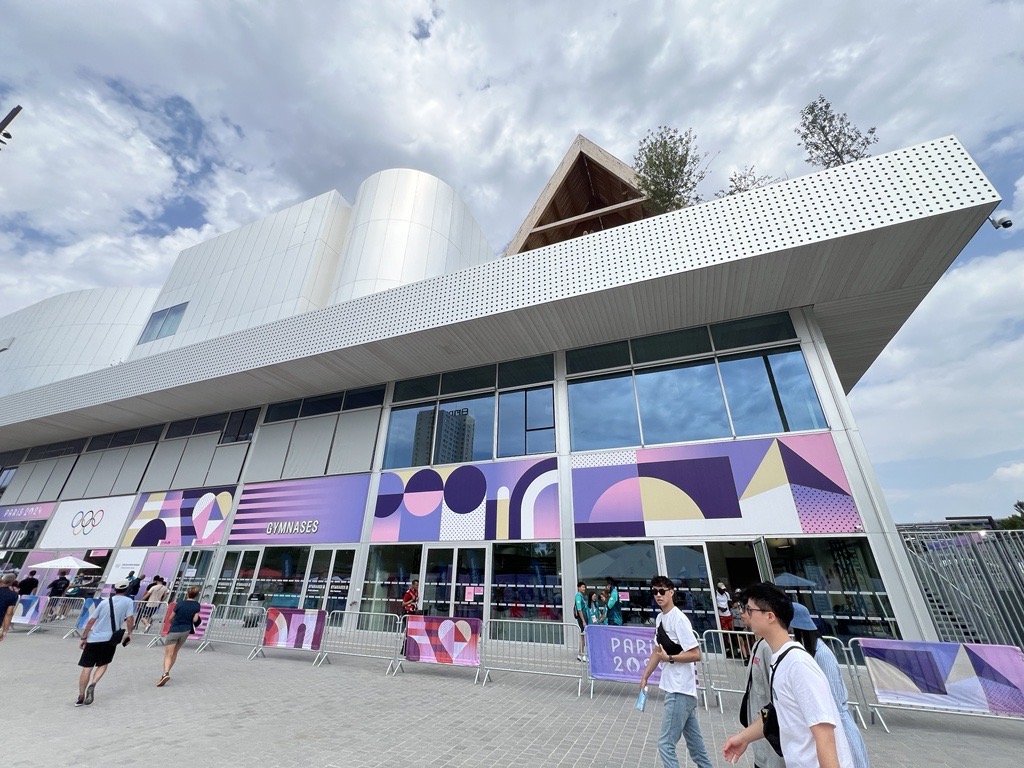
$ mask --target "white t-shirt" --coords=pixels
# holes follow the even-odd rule
[[[666,692],[681,693],[697,697],[695,668],[693,663],[684,663],[677,661],[673,663],[662,662],[660,666],[661,672],[659,687]],[[663,626],[670,639],[681,646],[684,652],[698,646],[698,642],[693,632],[691,622],[677,607],[673,607],[670,611],[659,613],[656,618],[656,627]]]
[[[778,659],[788,647],[797,646],[783,658],[774,671],[774,701],[780,729],[780,737],[786,768],[817,768],[819,764],[814,740],[810,726],[827,722],[834,726],[835,739],[841,768],[853,768],[853,761],[843,727],[826,678],[812,656],[794,641],[789,641],[772,655]]]
[[[730,601],[728,592],[720,592],[716,591],[716,600],[718,611],[720,616],[730,616],[729,603]]]

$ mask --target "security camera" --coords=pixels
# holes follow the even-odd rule
[[[988,218],[993,227],[997,229],[1003,229],[1012,227],[1013,223],[1009,215],[1004,214]]]

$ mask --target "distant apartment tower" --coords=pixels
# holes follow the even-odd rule
[[[434,447],[433,460],[431,462],[431,451],[434,421],[434,414],[432,410],[421,413],[417,416],[414,434],[413,453],[413,462],[425,465],[454,463],[472,461],[475,427],[475,421],[467,408],[453,410],[439,409],[436,438],[433,442]]]

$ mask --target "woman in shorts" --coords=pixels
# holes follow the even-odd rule
[[[200,592],[200,586],[191,586],[187,592],[186,599],[175,604],[168,632],[165,638],[165,649],[163,665],[163,673],[157,683],[158,688],[164,686],[170,679],[169,673],[177,658],[178,652],[200,621],[200,604],[196,599]]]

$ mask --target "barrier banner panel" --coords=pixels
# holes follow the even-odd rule
[[[271,607],[267,609],[266,621],[262,647],[319,651],[326,620],[326,611],[295,609]]]
[[[46,596],[33,595],[29,596],[21,596],[15,607],[12,619],[12,624],[19,624],[27,626],[34,626],[38,624],[42,613],[42,609],[45,605],[47,600]]]
[[[639,626],[587,625],[585,632],[589,672],[592,679],[638,684],[655,645],[655,628],[651,626]],[[657,684],[660,680],[660,666],[652,674],[649,679],[649,684]]]
[[[429,663],[478,667],[480,663],[480,640],[482,620],[473,618],[451,618],[434,616],[408,615],[406,651],[405,656],[406,660]]]
[[[1024,653],[1020,648],[1011,646],[887,640],[862,638],[860,642],[869,674],[879,703],[923,707],[1017,717],[1024,717]]]
[[[93,617],[98,606],[103,598],[85,598],[83,603],[78,621],[75,628],[80,632],[84,629],[89,619]]]

